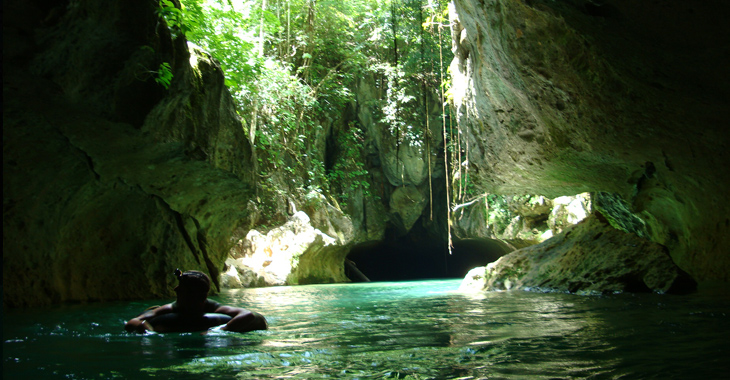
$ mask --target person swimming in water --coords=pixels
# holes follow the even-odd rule
[[[177,295],[177,300],[172,303],[153,308],[130,320],[125,323],[125,330],[129,332],[143,333],[147,331],[162,332],[188,332],[203,331],[216,326],[224,325],[221,330],[237,332],[246,332],[256,330],[264,330],[268,328],[266,320],[263,315],[241,308],[222,305],[207,298],[210,287],[210,279],[205,273],[197,271],[190,271],[182,272],[177,268],[175,272],[179,282],[178,286],[174,289]]]

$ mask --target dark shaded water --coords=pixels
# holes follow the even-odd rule
[[[143,336],[124,333],[122,324],[152,303],[130,302],[64,306],[52,309],[4,312],[3,321],[3,377],[7,379],[28,378],[105,379],[109,378],[252,379],[285,378],[439,379],[468,378],[648,378],[705,379],[728,378],[730,367],[730,302],[727,297],[702,295],[680,296],[646,294],[638,295],[585,296],[515,292],[464,294],[456,292],[459,280],[434,280],[430,281],[281,287],[224,292],[215,298],[224,303],[248,307],[266,314],[271,327],[268,331],[239,334],[213,330],[205,334],[150,334]]]

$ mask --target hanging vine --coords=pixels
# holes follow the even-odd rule
[[[422,83],[422,90],[423,113],[425,120],[425,126],[426,126],[424,135],[425,145],[425,153],[427,157],[428,171],[429,203],[429,220],[433,222],[433,193],[432,174],[431,151],[431,136],[430,123],[429,100],[429,93],[425,77]],[[433,67],[426,68],[427,63],[425,51],[426,46],[425,33],[427,26],[424,21],[423,6],[420,6],[421,0],[419,0],[419,22],[421,26],[420,31],[420,64],[422,72],[433,72]]]
[[[444,83],[443,48],[442,34],[443,24],[439,17],[438,28],[439,60],[440,66],[440,94],[442,109],[442,125],[444,144],[444,159],[446,194],[446,206],[448,251],[451,255],[453,246],[451,232],[451,207],[449,177],[449,170],[448,143],[448,134],[446,120],[446,101],[444,91]]]

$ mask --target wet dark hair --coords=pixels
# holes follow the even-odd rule
[[[184,289],[194,293],[200,293],[206,295],[210,289],[211,280],[205,273],[193,270],[184,272],[177,268],[174,273],[177,277],[179,282],[178,288]]]

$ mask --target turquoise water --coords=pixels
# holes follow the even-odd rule
[[[266,314],[271,328],[267,331],[239,334],[213,330],[205,334],[150,334],[142,336],[124,333],[123,322],[154,303],[150,302],[128,302],[70,305],[49,309],[4,312],[3,321],[3,377],[7,379],[29,378],[100,379],[114,378],[239,379],[439,379],[503,378],[702,379],[727,378],[730,367],[730,302],[727,297],[657,295],[653,294],[597,296],[512,292],[465,294],[457,292],[459,280],[434,280],[409,282],[321,285],[235,290],[226,291],[214,298],[223,303],[246,307]]]

